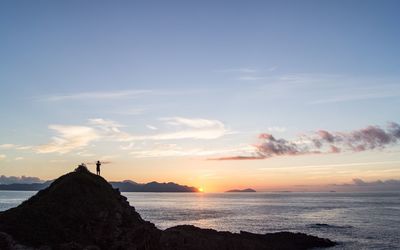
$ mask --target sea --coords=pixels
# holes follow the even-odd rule
[[[204,228],[210,228],[218,230],[234,232],[246,231],[256,233],[266,233],[284,231],[301,232],[331,239],[339,243],[336,247],[329,249],[400,249],[400,192],[349,193],[329,192],[302,193],[294,192],[223,193],[135,193],[127,192],[122,194],[127,197],[130,204],[136,208],[143,218],[152,222],[160,229],[165,229],[176,225],[189,224]],[[0,212],[16,206],[36,193],[28,191],[0,191]]]

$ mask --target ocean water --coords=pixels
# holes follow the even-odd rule
[[[400,249],[400,192],[384,193],[378,193],[123,193],[144,219],[151,221],[160,229],[182,224],[190,224],[205,228],[235,232],[242,230],[257,233],[263,233],[281,231],[302,232],[328,238],[339,242],[338,246],[330,249]],[[0,211],[16,206],[36,192],[14,191],[0,191]]]

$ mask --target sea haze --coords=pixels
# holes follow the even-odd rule
[[[400,192],[358,193],[140,193],[126,192],[122,193],[145,219],[153,222],[161,229],[181,224],[191,224],[201,227],[236,232],[241,230],[259,233],[282,231],[302,232],[332,239],[341,243],[332,249],[396,249],[400,244],[400,197]],[[5,210],[16,206],[36,192],[25,191],[0,191],[0,210]]]

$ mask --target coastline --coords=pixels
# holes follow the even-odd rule
[[[242,249],[308,249],[314,247],[327,247],[337,244],[329,240],[300,233],[282,232],[262,234],[256,234],[247,232],[233,233],[200,228],[190,225],[177,226],[163,230],[156,228],[154,224],[142,219],[134,207],[130,206],[127,200],[117,189],[113,189],[104,179],[89,172],[80,170],[60,177],[47,188],[40,191],[17,207],[4,211],[0,213],[0,243],[7,246],[11,249],[18,249],[19,245],[69,249],[86,249],[89,245],[97,247],[92,249],[112,249],[118,246],[124,249],[135,248],[172,250],[173,249],[237,249],[238,245]],[[81,225],[87,225],[83,229]]]

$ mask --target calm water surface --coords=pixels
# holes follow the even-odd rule
[[[151,221],[158,227],[162,229],[181,224],[191,224],[201,227],[227,231],[237,232],[241,230],[258,233],[281,231],[303,232],[339,241],[340,245],[332,249],[400,249],[400,192],[394,193],[222,193],[218,194],[178,193],[123,193],[144,219]],[[16,206],[36,192],[14,191],[0,191],[0,211]]]

